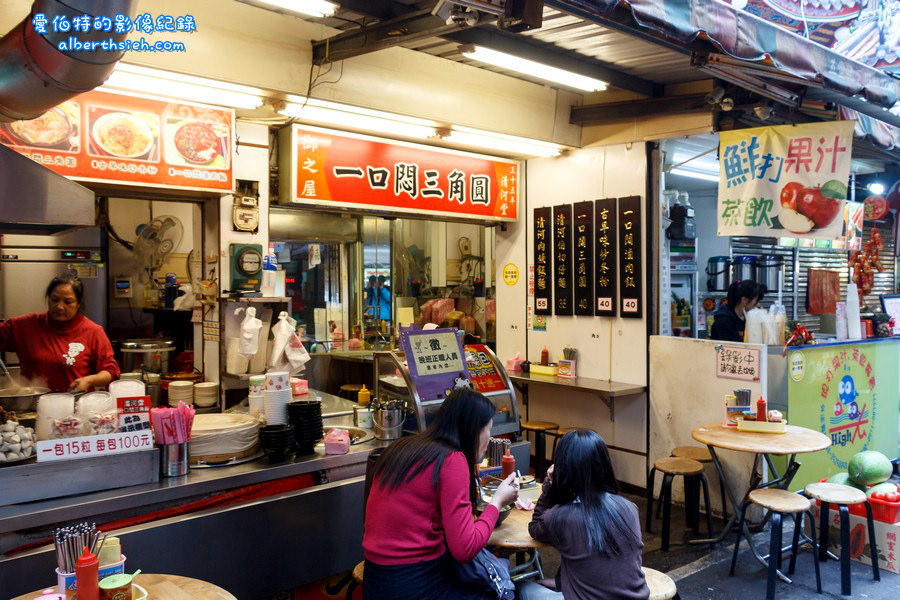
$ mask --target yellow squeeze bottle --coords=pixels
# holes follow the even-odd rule
[[[358,403],[360,406],[367,407],[370,403],[371,398],[371,394],[364,384],[361,389],[358,393]]]

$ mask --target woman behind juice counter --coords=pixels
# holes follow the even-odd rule
[[[734,342],[743,342],[746,323],[745,316],[746,311],[753,309],[762,300],[764,293],[758,284],[750,279],[731,283],[727,295],[727,303],[723,303],[713,314],[714,320],[710,332],[710,339]]]
[[[53,278],[46,289],[48,311],[18,316],[0,323],[0,352],[16,352],[21,364],[21,377],[28,382],[45,382],[52,391],[88,391],[94,388],[103,387],[119,377],[120,371],[110,343],[102,327],[91,321],[80,312],[83,307],[83,283],[76,276],[66,274]]]

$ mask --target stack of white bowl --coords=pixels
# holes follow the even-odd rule
[[[292,396],[289,379],[289,373],[285,372],[267,372],[265,387],[263,394],[264,398],[264,409],[268,425],[288,424],[287,405],[292,400]]]
[[[248,394],[249,410],[249,414],[255,418],[264,413],[264,401],[265,375],[251,375],[249,379],[249,389]]]
[[[193,391],[194,399],[194,404],[198,407],[211,407],[218,403],[218,382],[202,382],[194,385]]]
[[[192,405],[194,400],[194,395],[193,390],[194,386],[194,382],[177,380],[169,382],[168,391],[168,404],[172,407],[177,407],[179,402],[183,402],[187,405]]]

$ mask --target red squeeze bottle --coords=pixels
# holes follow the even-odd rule
[[[84,547],[83,554],[77,559],[75,567],[76,578],[77,596],[78,600],[99,600],[99,561],[95,555],[89,552],[87,547]]]
[[[547,347],[546,346],[542,349],[541,354],[540,365],[545,366],[549,365],[549,351]]]
[[[757,402],[757,411],[756,420],[764,422],[767,421],[767,404],[761,395]]]
[[[507,449],[505,454],[501,460],[501,475],[502,479],[505,479],[515,471],[515,458],[510,454],[510,450]]]

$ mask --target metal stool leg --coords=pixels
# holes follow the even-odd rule
[[[872,559],[873,577],[875,581],[881,581],[877,548],[876,544],[874,524],[872,509],[868,500],[865,503],[867,518],[867,526],[870,545],[870,552]]]
[[[674,476],[669,474],[665,474],[663,479],[661,497],[660,501],[664,503],[663,510],[662,551],[669,551],[670,519],[671,521],[671,489]]]
[[[712,512],[708,482],[704,473],[697,477],[701,485],[704,497],[704,504],[706,512],[706,519],[708,531],[708,537],[713,539]],[[699,496],[697,501],[698,511],[699,509]],[[699,521],[699,513],[697,516],[697,521]],[[711,548],[714,547],[714,544],[710,544]]]
[[[656,520],[660,520],[661,518],[662,504],[661,499],[662,501],[662,496],[660,496],[660,502],[657,503],[656,514]]]
[[[819,538],[819,549],[818,556],[819,560],[823,562],[827,561],[828,556],[829,536],[829,523],[830,503],[826,502],[821,502],[820,509]]]
[[[822,588],[821,581],[819,560],[817,554],[817,544],[815,527],[814,516],[813,512],[810,509],[806,514],[808,515],[811,531],[811,535],[810,539],[812,546],[812,552],[816,578],[817,589],[817,593],[822,593]]]
[[[545,458],[546,450],[546,434],[542,431],[535,432],[535,450],[536,454],[535,477],[537,482],[542,482],[546,472]]]
[[[768,561],[767,600],[774,600],[775,592],[775,586],[777,578],[777,571],[778,559],[781,555],[782,533],[782,514],[774,511],[770,511],[772,524],[771,525],[770,550]]]
[[[840,559],[841,581],[841,594],[847,596],[851,595],[850,557],[849,512],[847,505],[839,505],[840,517],[840,526],[841,548]]]
[[[722,502],[723,512],[723,522],[727,526],[729,521],[728,510],[728,500],[725,491],[723,479],[720,475],[718,478],[719,479],[720,497]]]
[[[791,555],[788,568],[788,575],[793,575],[795,570],[796,561],[798,550],[800,536],[803,525],[803,513],[796,513],[794,516],[794,531],[791,549]]]
[[[697,488],[695,476],[683,476],[683,482],[685,505],[684,503],[686,527],[691,529],[694,534],[699,534],[699,519],[695,519],[695,516],[699,516],[699,500],[697,496]]]
[[[737,533],[733,554],[732,560],[729,572],[729,576],[734,576],[737,557],[738,555],[740,542],[743,536],[743,529],[745,522],[746,511],[749,504],[745,503],[741,508],[738,522]]]
[[[645,529],[647,533],[652,533],[651,529],[653,509],[653,499],[655,480],[656,469],[652,467],[648,475],[647,492],[647,508]],[[662,502],[662,494],[658,505],[659,507]]]
[[[358,586],[358,584],[354,581],[353,580],[347,588],[346,599],[347,600],[352,600],[353,594],[353,593]]]

